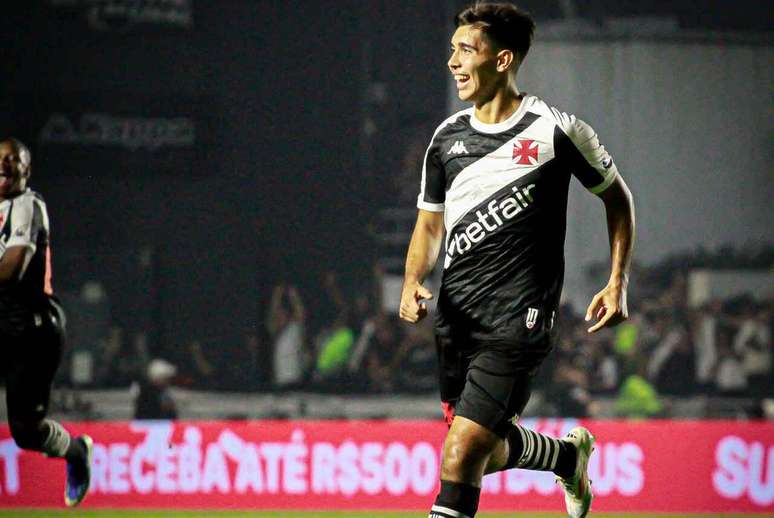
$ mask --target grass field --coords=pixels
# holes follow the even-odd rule
[[[294,511],[272,512],[238,512],[224,511],[220,512],[144,511],[90,510],[83,509],[73,510],[20,510],[0,510],[0,518],[55,518],[59,517],[98,518],[426,518],[428,513],[389,513],[367,512],[308,512]],[[774,518],[774,514],[737,515],[725,514],[618,514],[594,513],[590,516],[602,518],[747,518],[752,516],[756,518]],[[562,514],[528,513],[479,513],[476,518],[514,518],[518,517],[543,518],[567,518]]]

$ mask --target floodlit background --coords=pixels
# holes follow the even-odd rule
[[[415,327],[400,324],[396,315],[404,256],[414,219],[421,158],[436,126],[460,106],[445,66],[453,16],[463,2],[355,1],[44,0],[4,4],[0,24],[0,134],[20,137],[34,153],[31,186],[45,196],[52,221],[54,285],[69,314],[69,346],[56,380],[51,413],[75,425],[114,426],[104,441],[141,441],[128,419],[177,419],[209,438],[211,420],[249,419],[249,441],[263,441],[262,420],[276,419],[270,433],[290,442],[294,426],[309,436],[313,420],[379,418],[437,420],[436,369],[431,322]],[[581,315],[609,272],[603,205],[576,185],[571,189],[566,244],[566,280],[555,351],[542,369],[527,414],[548,431],[560,432],[579,418],[630,426],[614,418],[740,420],[752,431],[742,461],[723,467],[719,450],[709,444],[708,481],[718,468],[726,478],[706,489],[744,479],[746,486],[728,492],[725,510],[771,511],[774,498],[772,363],[774,146],[774,20],[764,1],[689,1],[529,0],[518,3],[537,18],[536,40],[519,75],[520,88],[592,124],[636,196],[638,233],[629,299],[631,320],[618,328],[587,337]],[[515,497],[504,478],[501,491],[528,508],[544,509],[537,483]],[[0,440],[0,498],[24,494],[24,461],[20,489],[9,491]],[[277,497],[262,492],[248,508],[285,507]],[[417,494],[404,504],[421,512],[433,497]],[[428,428],[427,444],[440,445],[444,427]],[[174,443],[186,443],[186,425],[173,426]],[[216,505],[203,492],[197,506]],[[103,508],[121,504],[94,496]],[[326,509],[351,508],[334,499]],[[52,505],[33,499],[24,505]]]

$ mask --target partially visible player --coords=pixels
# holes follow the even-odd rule
[[[13,439],[20,448],[44,453],[47,457],[64,457],[66,461],[66,484],[64,498],[67,506],[76,506],[83,500],[89,487],[92,440],[87,434],[73,439],[59,422],[46,418],[52,381],[60,361],[64,342],[65,316],[53,294],[51,283],[49,236],[49,221],[45,203],[40,195],[27,187],[31,171],[31,155],[27,147],[18,140],[11,138],[0,142],[0,360],[4,364],[8,420]]]
[[[587,429],[578,426],[560,440],[521,427],[518,420],[530,396],[532,379],[552,346],[552,334],[562,286],[568,190],[572,176],[605,203],[613,264],[608,284],[591,300],[585,320],[598,319],[589,333],[627,319],[626,293],[634,232],[634,212],[631,194],[596,134],[585,122],[549,106],[537,97],[518,92],[516,74],[530,47],[535,26],[531,17],[511,4],[478,2],[458,13],[448,66],[456,82],[459,98],[474,105],[448,118],[437,128],[425,155],[418,206],[419,213],[407,256],[399,316],[414,323],[428,313],[424,301],[434,296],[422,283],[442,251],[444,270],[437,306],[436,325],[442,403],[450,428],[444,443],[440,490],[429,518],[472,518],[477,512],[483,474],[514,468],[553,471],[564,489],[566,509],[571,518],[584,518],[591,508],[592,492],[586,469],[595,439]]]

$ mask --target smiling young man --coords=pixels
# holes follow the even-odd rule
[[[560,440],[524,428],[517,422],[530,396],[531,381],[550,349],[563,278],[567,196],[571,175],[603,201],[606,209],[612,264],[609,282],[590,302],[585,320],[597,319],[588,332],[615,325],[627,318],[626,294],[634,234],[633,197],[594,131],[584,122],[551,107],[537,97],[518,92],[515,76],[530,46],[535,25],[530,16],[509,3],[476,3],[457,14],[448,66],[455,79],[459,98],[474,105],[448,118],[437,129],[426,152],[418,201],[419,214],[408,250],[399,316],[414,323],[428,314],[425,300],[434,297],[422,284],[443,249],[444,272],[437,305],[436,328],[442,406],[450,428],[444,443],[440,491],[431,511],[430,518],[472,518],[477,511],[482,477],[487,473],[514,468],[553,471],[564,490],[566,509],[571,518],[582,518],[588,514],[593,496],[586,469],[595,438],[584,427],[576,427]]]
[[[31,156],[27,146],[15,139],[0,140],[0,353],[6,378],[6,393],[8,420],[13,439],[20,448],[41,452],[50,457],[65,457],[67,466],[65,501],[68,506],[79,505],[89,488],[92,441],[88,436],[73,438],[58,422],[46,418],[52,381],[60,361],[64,338],[64,313],[52,294],[51,282],[48,216],[45,203],[39,194],[26,187],[31,173]]]

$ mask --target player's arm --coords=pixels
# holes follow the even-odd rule
[[[400,318],[413,323],[422,319],[427,313],[426,303],[419,302],[423,299],[430,299],[434,295],[421,284],[427,275],[431,272],[436,262],[440,249],[444,230],[443,217],[443,212],[436,212],[420,209],[410,243],[407,255],[404,280],[399,311]]]
[[[613,326],[628,318],[626,298],[628,283],[629,266],[631,261],[635,231],[634,210],[632,195],[618,171],[613,159],[600,143],[597,134],[587,123],[572,116],[553,110],[556,120],[562,130],[556,143],[558,150],[570,166],[573,173],[583,186],[602,200],[606,209],[612,263],[609,281],[603,289],[595,295],[587,309],[586,316],[587,322],[596,317],[597,321],[587,330],[592,333],[606,327]]]
[[[611,254],[611,272],[607,285],[598,293],[593,298],[586,312],[586,321],[597,318],[597,322],[587,330],[592,333],[604,327],[614,326],[628,318],[627,297],[627,292],[631,259],[635,234],[635,214],[632,194],[621,176],[617,174],[612,183],[599,195],[605,206]]]
[[[26,246],[12,246],[6,249],[0,260],[0,284],[5,284],[17,282],[21,277],[32,255],[32,249]]]
[[[14,203],[10,219],[10,236],[4,247],[0,242],[0,283],[4,284],[18,282],[24,274],[29,263],[36,250],[35,240],[43,224],[43,215],[30,200]]]
[[[279,320],[278,315],[281,309],[283,296],[285,292],[285,288],[283,284],[276,285],[273,290],[269,307],[266,317],[266,328],[271,336],[274,336],[279,330]]]
[[[399,313],[401,319],[414,323],[422,319],[427,313],[427,305],[421,299],[431,299],[433,295],[422,283],[435,265],[440,249],[444,231],[445,195],[446,180],[445,170],[439,157],[440,147],[438,136],[444,125],[442,124],[436,131],[425,154],[422,169],[422,178],[417,204],[419,211],[407,254],[404,278]]]
[[[292,317],[294,321],[299,322],[303,322],[305,318],[305,308],[302,300],[296,286],[289,286],[287,291],[288,297],[290,304]]]

